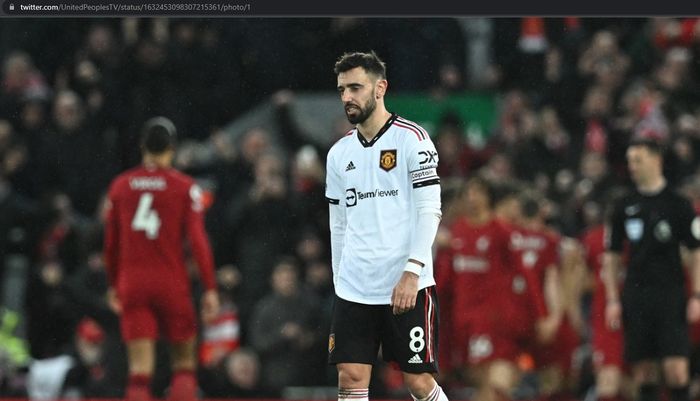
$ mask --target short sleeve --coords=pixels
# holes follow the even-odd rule
[[[693,209],[689,201],[682,199],[681,205],[678,210],[679,214],[680,227],[680,239],[687,248],[694,249],[700,247],[700,218]]]
[[[622,252],[623,250],[625,236],[624,231],[624,221],[625,217],[623,211],[622,211],[624,203],[622,202],[616,202],[609,225],[609,230],[605,230],[605,248],[610,251],[617,252]]]

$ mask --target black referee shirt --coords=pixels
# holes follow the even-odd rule
[[[681,262],[680,247],[681,243],[691,250],[700,246],[700,219],[696,215],[689,201],[666,186],[661,192],[651,195],[642,194],[637,191],[621,199],[615,206],[611,222],[610,238],[606,242],[609,250],[621,253],[626,243],[629,247],[629,260],[626,273],[625,288],[636,287],[653,287],[667,289],[682,289],[684,285],[684,276]]]

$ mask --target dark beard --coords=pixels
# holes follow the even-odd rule
[[[373,113],[376,108],[376,102],[374,98],[370,98],[365,108],[360,108],[360,112],[356,116],[352,117],[346,112],[346,116],[348,120],[351,124],[360,124],[367,120],[368,117]]]

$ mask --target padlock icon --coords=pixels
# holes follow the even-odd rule
[[[15,8],[13,3],[10,3],[9,5],[9,9],[10,11],[14,11]]]

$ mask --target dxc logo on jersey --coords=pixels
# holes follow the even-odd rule
[[[427,150],[429,151],[422,151],[417,154],[424,156],[423,157],[425,158],[418,163],[421,165],[428,163],[437,163],[437,155],[438,155],[437,151],[431,151]]]

